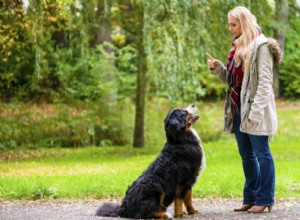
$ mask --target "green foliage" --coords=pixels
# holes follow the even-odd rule
[[[35,196],[33,196],[33,198],[34,200],[39,199],[55,199],[58,197],[57,193],[57,189],[53,187],[49,187],[48,189],[38,189],[36,192]]]
[[[57,103],[88,103],[95,102],[97,109],[92,106],[90,116],[76,115],[68,122],[68,106],[53,117],[43,117],[38,114],[42,121],[36,120],[27,109],[16,114],[16,118],[1,118],[1,149],[12,149],[20,145],[65,146],[105,145],[127,143],[131,129],[127,127],[126,117],[113,110],[119,107],[126,109],[125,105],[135,99],[137,84],[137,63],[140,59],[147,67],[146,79],[142,80],[147,90],[147,97],[154,100],[158,97],[168,98],[173,106],[179,102],[190,103],[196,100],[208,99],[217,100],[223,98],[224,86],[208,72],[205,51],[225,62],[229,50],[232,37],[227,28],[227,11],[237,5],[243,5],[251,9],[256,16],[266,35],[271,37],[272,29],[277,26],[274,21],[275,3],[266,0],[262,1],[234,0],[226,1],[187,0],[183,1],[155,0],[151,1],[137,0],[112,1],[94,0],[89,1],[77,0],[30,0],[29,8],[25,9],[21,1],[4,1],[0,3],[0,100],[8,102]],[[294,2],[290,0],[290,27],[287,37],[285,59],[280,71],[283,92],[286,97],[299,97],[299,34],[299,12]],[[136,37],[142,38],[146,56],[142,58],[137,54]],[[209,140],[220,137],[220,131],[210,133],[208,128],[205,138]],[[143,30],[136,30],[137,19],[143,19]],[[137,5],[143,12],[138,18],[134,13]],[[23,118],[30,121],[30,125],[24,123]]]
[[[205,91],[197,79],[197,75],[201,67],[200,56],[206,52],[205,46],[211,39],[204,37],[207,33],[203,23],[205,11],[200,7],[201,1],[197,4],[190,1],[161,1],[156,1],[156,7],[151,3],[146,4],[145,9],[147,16],[145,20],[145,33],[147,45],[148,62],[148,66],[150,78],[150,88],[157,92],[159,96],[167,97],[174,100],[194,100],[205,95]],[[156,20],[151,19],[156,17]]]
[[[130,140],[132,128],[130,126],[129,117],[124,117],[130,109],[126,105],[121,102],[117,105],[118,112],[108,113],[102,109],[107,106],[86,102],[85,103],[69,105],[60,104],[52,105],[41,105],[37,106],[18,104],[20,105],[12,104],[1,105],[0,130],[0,150],[10,150],[15,148],[26,147],[32,148],[45,147],[73,147],[88,146],[92,145],[97,146],[119,145],[128,144]]]
[[[17,95],[17,87],[23,87],[28,80],[30,74],[33,70],[33,66],[31,64],[34,58],[34,55],[31,48],[33,46],[27,36],[30,31],[28,27],[30,25],[30,21],[27,20],[25,16],[20,2],[14,4],[12,3],[8,4],[3,2],[0,8],[0,27],[1,25],[0,35],[0,98],[6,100],[13,96]]]
[[[95,146],[105,146],[130,144],[130,139],[133,131],[132,124],[134,117],[134,107],[130,100],[127,99],[123,100],[119,100],[117,105],[110,103],[82,102],[75,103],[71,105],[59,104],[43,104],[39,105],[23,104],[1,104],[0,121],[0,150],[6,151],[18,148],[61,147],[77,147],[94,145]],[[165,135],[163,125],[163,121],[170,109],[174,108],[174,104],[164,99],[153,99],[147,106],[145,126],[146,130],[146,146],[152,147],[162,145],[165,139]],[[203,141],[211,141],[222,137],[222,127],[215,128],[217,123],[222,123],[222,106],[214,107],[209,104],[198,103],[200,111],[201,118],[196,127],[202,137]],[[187,104],[177,103],[176,106],[185,108]],[[214,117],[217,110],[219,118]],[[117,111],[110,111],[113,107]]]
[[[287,32],[286,39],[287,44],[285,45],[284,58],[283,62],[279,69],[280,77],[282,84],[282,91],[285,97],[292,98],[292,97],[296,98],[300,98],[300,75],[299,73],[300,65],[299,61],[300,57],[300,22],[299,15],[300,9],[296,8],[294,17],[293,14],[293,10],[291,13],[291,18],[289,22],[289,27]]]
[[[18,99],[23,100],[29,100],[62,101],[71,99],[90,100],[96,100],[103,99],[112,87],[116,88],[115,95],[120,98],[129,97],[134,98],[135,82],[137,67],[134,40],[137,34],[133,26],[136,22],[132,12],[136,4],[140,4],[144,11],[144,28],[143,33],[145,49],[147,56],[147,85],[149,97],[161,96],[176,100],[188,101],[203,98],[220,98],[223,93],[224,86],[220,85],[209,73],[207,69],[205,51],[209,52],[224,62],[230,48],[231,35],[227,30],[227,11],[237,5],[243,5],[250,8],[256,16],[266,35],[271,36],[272,30],[276,25],[272,20],[274,16],[274,5],[267,1],[232,0],[227,2],[213,1],[156,1],[103,1],[93,0],[88,2],[70,0],[66,1],[42,0],[38,1],[30,1],[29,7],[25,10],[21,2],[15,3],[3,3],[0,12],[2,29],[0,33],[1,47],[0,87],[2,100]]]

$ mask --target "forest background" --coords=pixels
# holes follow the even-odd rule
[[[145,138],[145,134],[147,106],[155,106],[154,111],[162,111],[164,116],[172,107],[180,107],[193,102],[200,105],[207,102],[223,100],[225,87],[209,73],[205,53],[206,51],[225,62],[231,45],[232,37],[228,30],[227,13],[233,6],[242,5],[248,7],[255,15],[266,36],[276,38],[284,50],[284,60],[274,77],[274,87],[277,97],[283,99],[298,99],[300,95],[300,18],[299,1],[289,0],[262,1],[238,0],[223,1],[211,0],[154,0],[150,1],[134,0],[14,0],[0,0],[0,101],[0,150],[6,150],[25,147],[33,148],[46,147],[70,147],[124,145],[131,145],[136,148],[150,145]],[[206,140],[220,138],[220,131],[215,134],[213,129],[203,134]]]

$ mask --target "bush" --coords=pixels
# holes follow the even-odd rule
[[[287,33],[286,40],[288,42],[285,46],[285,55],[284,60],[280,68],[280,78],[282,82],[282,92],[285,97],[289,97],[300,98],[300,77],[299,72],[300,66],[299,62],[300,56],[300,21],[299,17],[294,19],[290,20],[290,28]]]
[[[42,105],[8,104],[1,104],[0,131],[0,150],[9,150],[18,147],[29,147],[33,148],[44,147],[77,147],[95,145],[95,146],[112,145],[125,145],[129,143],[129,139],[132,129],[125,120],[129,119],[122,116],[126,114],[127,109],[122,104],[118,104],[120,107],[118,112],[111,113],[105,112],[100,109],[106,109],[99,103],[82,103],[74,105],[57,104],[53,105],[47,104]]]

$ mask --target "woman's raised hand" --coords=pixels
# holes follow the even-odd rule
[[[213,58],[210,54],[206,52],[206,53],[208,60],[208,64],[209,68],[213,70],[214,69],[218,66],[219,62],[219,61]]]

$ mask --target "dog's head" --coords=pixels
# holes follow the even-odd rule
[[[194,104],[191,104],[191,105],[184,109],[174,109],[170,111],[164,121],[164,125],[167,138],[174,141],[181,139],[182,135],[187,132],[190,131],[191,125],[193,125],[199,118],[199,117],[196,113],[197,109]]]

